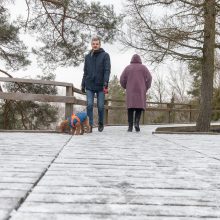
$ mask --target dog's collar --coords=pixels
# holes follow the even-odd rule
[[[71,119],[69,122],[70,127],[74,128],[75,127],[74,120],[76,119],[77,122],[75,123],[79,122],[80,122],[80,121],[79,117],[74,114],[72,114]]]

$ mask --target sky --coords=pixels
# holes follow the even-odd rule
[[[115,74],[119,77],[124,69],[130,62],[132,55],[136,52],[132,49],[124,50],[124,46],[117,42],[112,43],[114,44],[106,44],[102,43],[102,47],[105,51],[109,53],[111,60],[111,73],[110,80]],[[82,78],[83,74],[83,63],[77,67],[57,68],[55,71],[56,77],[56,81],[68,82],[72,83],[76,88],[80,88]],[[32,65],[25,70],[22,69],[16,72],[8,72],[15,77],[28,77],[33,78],[37,75],[42,75],[42,70],[38,67],[36,62],[32,58]],[[27,8],[24,0],[15,0],[15,5],[10,7],[10,10],[13,17],[12,18],[18,15],[25,15]],[[121,0],[102,0],[100,4],[112,4],[117,14],[118,14],[122,11],[125,0],[119,1]],[[35,40],[30,36],[24,36],[23,38],[26,43],[27,41],[30,46]],[[91,0],[87,0],[88,3]]]

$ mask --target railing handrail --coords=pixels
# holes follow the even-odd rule
[[[36,84],[51,85],[58,86],[62,86],[64,87],[69,86],[73,86],[73,84],[72,83],[60,82],[56,81],[42,80],[32,79],[16,78],[4,77],[0,77],[0,82],[12,82],[19,83]]]
[[[64,103],[68,103],[72,104],[77,102],[77,99],[73,96],[61,96],[57,95],[39,94],[28,93],[16,92],[0,92],[0,99],[12,100],[17,101],[15,100],[24,101],[31,101],[48,102],[55,102]]]
[[[198,105],[187,103],[179,103],[173,102],[175,103],[169,102],[156,102],[146,101],[147,104],[163,105],[175,105],[190,106],[193,107],[191,106],[196,106]],[[112,102],[123,102],[123,104],[125,100],[121,99],[112,99],[108,98],[105,100]]]

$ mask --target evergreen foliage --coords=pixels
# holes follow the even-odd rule
[[[84,0],[65,0],[60,1],[42,0],[36,1],[29,1],[29,7],[30,19],[23,21],[22,25],[32,33],[34,33],[37,38],[43,45],[38,48],[34,48],[33,52],[38,55],[38,61],[43,66],[48,65],[52,68],[59,66],[78,66],[84,59],[84,55],[88,50],[88,45],[90,48],[90,43],[92,35],[98,35],[103,42],[112,42],[115,38],[118,26],[122,18],[121,16],[116,16],[113,6],[101,5],[101,2],[94,2],[88,3]]]
[[[43,103],[28,101],[15,101],[9,100],[11,101],[5,101],[1,103],[0,120],[0,127],[3,129],[46,129],[44,128],[50,129],[52,124],[56,122],[58,113],[58,108],[48,103]],[[37,85],[21,83],[5,83],[5,89],[9,92],[25,92],[39,94],[44,94],[57,95],[57,89],[55,86],[47,85]],[[55,80],[55,74],[47,74],[49,75],[37,76],[38,79],[49,80]]]
[[[30,64],[30,62],[27,58],[28,54],[27,53],[27,48],[21,40],[20,41],[19,35],[19,31],[20,31],[19,27],[15,25],[10,23],[9,20],[10,19],[9,14],[6,8],[4,7],[3,6],[3,2],[0,2],[0,59],[4,64],[7,68],[11,68],[15,70],[17,70],[22,67],[26,66]]]
[[[115,110],[111,111],[110,117],[110,123],[117,124],[123,124],[127,122],[127,114],[125,104],[125,90],[121,87],[120,82],[116,75],[114,75],[112,79],[109,83],[109,91],[108,98],[110,99],[117,100],[121,100],[121,102],[115,102],[111,101],[110,104],[112,106],[116,106],[120,107],[124,106],[124,111],[120,109],[121,110]]]
[[[201,69],[202,67],[201,62],[195,61],[194,62],[190,62],[188,66],[189,66],[189,71],[192,76],[193,76],[193,80],[191,88],[188,92],[188,94],[192,96],[195,102],[196,100],[197,104],[201,98],[201,93],[200,89],[201,85],[201,75],[202,71]]]

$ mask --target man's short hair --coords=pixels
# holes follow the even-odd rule
[[[95,41],[99,41],[100,45],[101,44],[101,40],[100,37],[96,36],[92,38],[91,42]]]

